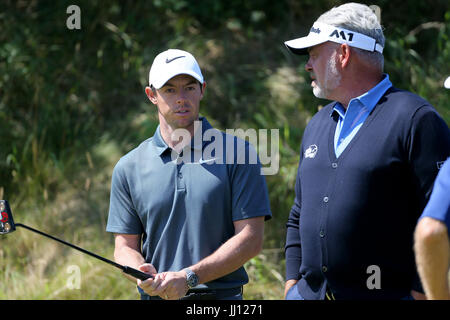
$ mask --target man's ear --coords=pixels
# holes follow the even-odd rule
[[[152,103],[156,105],[157,103],[157,98],[152,89],[148,85],[145,89],[145,92],[148,98]]]
[[[343,69],[347,67],[350,61],[351,55],[352,57],[352,52],[350,47],[348,44],[344,43],[345,44],[341,44],[339,48],[339,62],[341,66]]]
[[[201,85],[201,98],[199,99],[203,99],[203,97],[205,92],[206,86],[206,81],[204,81],[203,84],[199,84]]]

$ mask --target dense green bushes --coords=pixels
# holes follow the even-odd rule
[[[191,51],[199,59],[208,85],[201,111],[220,129],[233,128],[280,129],[280,173],[267,178],[274,218],[266,226],[266,248],[282,248],[284,241],[284,226],[292,202],[299,147],[304,126],[320,105],[327,103],[313,97],[304,67],[306,59],[289,54],[283,45],[283,41],[305,34],[318,15],[340,1],[321,0],[247,1],[185,1],[181,0],[123,1],[76,1],[81,10],[81,30],[68,30],[66,26],[66,9],[73,1],[3,1],[0,7],[0,193],[12,202],[20,218],[27,219],[27,211],[39,212],[42,202],[46,200],[46,208],[64,208],[72,213],[69,198],[87,210],[79,213],[92,224],[83,226],[103,233],[108,204],[109,175],[118,157],[152,134],[158,124],[155,110],[144,94],[150,64],[157,53],[170,47]],[[369,2],[380,6],[387,43],[385,50],[386,70],[395,86],[416,92],[429,100],[450,124],[449,90],[443,88],[443,82],[450,73],[450,12],[446,0],[411,2],[385,0]],[[61,221],[59,232],[87,233]],[[57,209],[50,217],[57,220],[64,216]],[[92,240],[111,241],[105,235]],[[277,272],[282,273],[282,262]]]

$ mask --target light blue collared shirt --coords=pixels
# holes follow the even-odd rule
[[[384,74],[384,78],[377,85],[367,92],[358,97],[352,99],[349,103],[347,110],[338,102],[334,105],[333,112],[336,111],[339,115],[339,119],[336,128],[334,139],[334,146],[336,157],[338,158],[349,144],[359,130],[368,116],[375,107],[379,100],[392,85],[387,74]]]

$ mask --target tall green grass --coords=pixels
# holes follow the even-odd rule
[[[107,7],[98,1],[80,2],[82,13],[82,30],[70,32],[65,28],[66,8],[72,3],[66,0],[55,2],[4,1],[0,6],[0,184],[0,197],[10,201],[16,221],[29,225],[111,259],[113,255],[113,237],[105,231],[109,200],[109,191],[112,168],[119,158],[153,133],[157,125],[157,113],[144,94],[149,67],[155,54],[170,47],[191,51],[199,60],[208,85],[200,110],[218,129],[280,129],[280,172],[276,175],[266,177],[273,216],[266,224],[263,252],[246,264],[250,280],[244,291],[246,299],[280,299],[283,293],[285,224],[294,198],[294,185],[303,130],[313,115],[326,101],[316,99],[311,92],[308,75],[303,68],[307,58],[289,54],[283,46],[283,41],[304,33],[318,15],[337,2],[328,0],[288,1],[204,1],[201,6],[192,6],[186,1],[123,2],[114,0]],[[20,228],[12,234],[0,237],[0,299],[138,299],[135,286],[122,277],[119,270]],[[446,121],[450,124],[450,91],[442,88],[443,81],[450,73],[450,14],[446,0],[437,0],[432,7],[425,2],[408,3],[407,14],[401,13],[404,3],[392,1],[380,1],[387,40],[385,51],[385,68],[395,86],[415,92],[430,101]],[[68,289],[71,266],[79,266],[82,280],[80,289]],[[423,23],[437,21],[430,29]]]

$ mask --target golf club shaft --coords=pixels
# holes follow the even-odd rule
[[[128,266],[124,266],[114,262],[110,260],[88,251],[82,248],[50,235],[20,223],[16,223],[15,226],[17,227],[21,227],[51,239],[61,243],[79,251],[109,264],[113,266],[122,270],[123,272],[141,280],[145,280],[149,278],[154,278],[150,275],[142,272],[138,270],[132,268]]]

